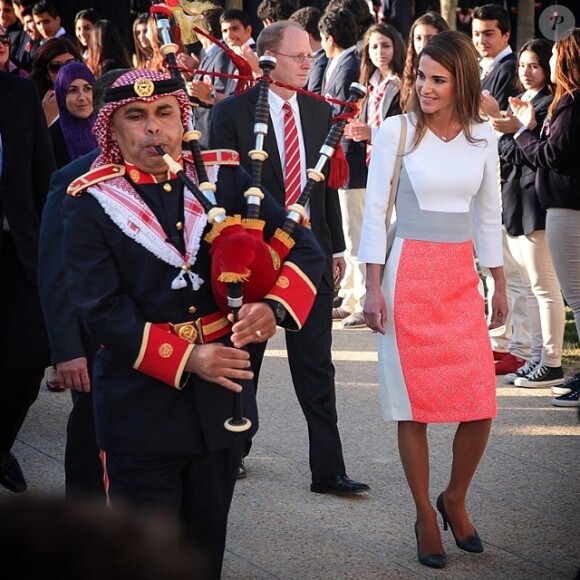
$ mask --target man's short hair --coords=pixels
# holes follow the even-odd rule
[[[336,44],[342,49],[347,49],[356,44],[358,37],[358,27],[354,16],[350,10],[344,9],[340,10],[333,10],[325,12],[322,16],[319,23],[319,31],[326,36],[332,36]]]
[[[246,28],[251,25],[250,17],[245,11],[231,8],[224,11],[220,17],[220,23],[229,22],[236,20],[240,21],[244,28]]]
[[[211,8],[203,12],[202,17],[202,22],[204,27],[210,34],[216,38],[221,38],[222,34],[221,33],[220,19],[224,11],[222,7],[216,6],[215,8]]]
[[[318,25],[322,15],[321,11],[315,7],[307,6],[296,11],[291,15],[290,20],[294,21],[301,25],[304,30],[308,33],[319,43],[321,39]]]
[[[32,14],[34,15],[38,15],[42,14],[47,13],[53,18],[59,17],[59,13],[55,5],[48,1],[43,0],[33,5]]]
[[[260,33],[257,39],[256,44],[257,52],[258,56],[263,56],[266,50],[275,51],[278,49],[283,37],[284,30],[288,28],[296,28],[303,30],[301,26],[297,22],[289,20],[282,20],[264,28]]]
[[[295,0],[262,0],[257,8],[257,15],[259,19],[263,21],[268,20],[272,22],[289,19],[292,14],[296,11],[297,7]]]
[[[490,20],[496,20],[501,33],[504,34],[511,30],[511,24],[509,14],[503,7],[497,4],[486,4],[475,8],[473,14],[473,19],[481,20],[485,21]]]

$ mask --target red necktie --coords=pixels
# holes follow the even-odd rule
[[[293,112],[290,105],[287,101],[283,106],[284,112],[284,135],[285,157],[285,174],[286,208],[295,203],[300,196],[301,190],[301,170],[298,134]]]
[[[378,86],[373,89],[369,96],[368,103],[368,125],[372,128],[379,128],[382,122],[382,117],[381,102],[387,87],[387,82],[383,82]],[[372,145],[367,143],[366,150],[366,165],[369,166],[372,149]]]

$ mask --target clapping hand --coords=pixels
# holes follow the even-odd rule
[[[535,111],[534,107],[531,103],[515,97],[509,97],[509,102],[514,115],[518,119],[521,124],[531,130],[536,124]]]

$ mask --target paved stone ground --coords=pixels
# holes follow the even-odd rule
[[[498,384],[499,417],[494,424],[490,443],[469,495],[469,511],[486,547],[482,555],[467,554],[456,547],[449,531],[442,534],[448,555],[448,567],[442,571],[430,570],[417,563],[413,531],[414,512],[397,454],[395,425],[382,422],[378,400],[374,335],[368,329],[336,330],[334,334],[334,354],[337,373],[337,404],[348,474],[371,485],[371,492],[362,497],[347,499],[310,493],[305,420],[295,399],[285,357],[283,332],[271,341],[263,369],[259,396],[261,427],[247,462],[248,478],[238,483],[231,514],[223,580],[351,580],[445,577],[449,579],[573,579],[580,566],[579,536],[580,530],[580,427],[577,410],[552,407],[549,390],[526,390]],[[53,394],[44,389],[32,409],[14,448],[33,491],[64,493],[63,454],[66,416],[70,407],[69,393]],[[432,467],[431,484],[433,502],[445,485],[450,463],[450,450],[454,425],[430,426]],[[0,496],[10,493],[0,487]]]

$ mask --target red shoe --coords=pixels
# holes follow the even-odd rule
[[[495,375],[503,375],[516,372],[520,368],[526,363],[526,360],[515,356],[510,353],[508,353],[504,358],[495,364]]]
[[[504,359],[509,353],[510,352],[506,352],[496,351],[494,349],[493,354],[494,361],[499,361]]]

